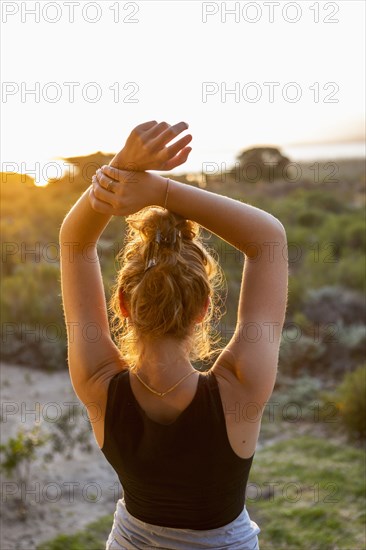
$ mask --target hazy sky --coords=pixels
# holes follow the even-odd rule
[[[203,161],[228,162],[244,147],[261,144],[277,144],[362,138],[364,127],[365,62],[364,37],[365,3],[361,1],[313,2],[206,2],[192,1],[92,2],[80,0],[76,2],[2,2],[2,169],[5,162],[25,163],[29,171],[36,161],[42,164],[55,157],[82,155],[97,151],[114,152],[120,148],[132,128],[146,120],[187,121],[193,136],[191,157],[186,169],[198,169]],[[36,89],[36,95],[26,92]]]

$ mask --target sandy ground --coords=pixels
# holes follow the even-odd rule
[[[0,546],[1,550],[34,550],[39,543],[54,537],[61,533],[71,534],[104,515],[114,512],[117,500],[121,495],[121,486],[116,474],[99,449],[92,432],[88,431],[93,452],[90,453],[75,449],[72,460],[67,460],[64,455],[56,454],[54,460],[47,464],[40,458],[31,464],[29,482],[23,487],[5,474],[1,473],[1,523]],[[2,364],[0,381],[1,395],[1,443],[5,444],[9,437],[14,436],[20,427],[27,429],[33,427],[37,415],[45,432],[52,428],[53,423],[47,419],[47,415],[54,419],[66,411],[85,410],[74,392],[67,371],[48,374],[31,368]],[[27,515],[21,513],[19,501],[22,490],[28,510]],[[77,418],[80,426],[89,427],[84,417],[71,414],[69,418]],[[38,413],[30,413],[38,407]],[[43,448],[37,452],[43,455]]]

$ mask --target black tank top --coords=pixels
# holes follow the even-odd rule
[[[101,450],[116,472],[122,486],[124,499],[129,513],[143,522],[161,526],[201,530],[220,528],[237,518],[244,508],[246,487],[254,454],[249,458],[240,458],[232,449],[227,436],[225,417],[215,373],[200,373],[196,393],[192,401],[172,424],[164,425],[151,420],[137,402],[130,385],[129,370],[116,373],[109,383],[105,423],[104,443]]]

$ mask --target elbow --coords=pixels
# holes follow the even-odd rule
[[[68,217],[69,216],[66,216],[63,221],[60,227],[59,232],[59,244],[61,245],[66,242],[70,240],[71,236],[70,220],[69,222]]]
[[[278,250],[284,251],[287,247],[288,243],[287,242],[287,237],[286,230],[283,224],[275,217],[271,233],[269,236],[269,241],[274,243],[274,245],[278,247]]]
[[[263,227],[263,233],[270,239],[275,238],[282,242],[284,241],[287,242],[287,237],[285,228],[281,221],[275,216],[267,211],[267,216],[265,230]]]
[[[284,240],[287,241],[287,237],[286,230],[283,224],[276,218],[276,219],[278,223],[280,233]]]
[[[268,212],[266,212],[267,216],[267,234],[270,236],[274,236],[287,240],[287,237],[285,228],[281,221],[277,217],[272,214]]]
[[[60,246],[64,241],[65,243],[66,235],[66,227],[65,220],[64,220],[61,225],[59,231],[59,242]]]
[[[66,214],[63,220],[59,229],[59,242],[61,242],[70,239],[70,237],[74,236],[78,230],[80,225],[77,219],[77,211],[75,211],[75,204]]]

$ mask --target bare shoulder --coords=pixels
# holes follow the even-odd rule
[[[219,363],[215,363],[210,372],[214,374],[220,389],[221,396],[225,398],[226,402],[232,401],[233,402],[238,399],[242,400],[246,400],[250,398],[249,391],[238,379],[233,368],[229,364],[225,364],[223,360]]]
[[[86,408],[94,435],[99,447],[102,448],[104,439],[104,427],[107,404],[109,387],[112,379],[120,373],[123,372],[128,371],[128,367],[120,363],[114,363],[100,372],[98,378],[93,381],[93,383],[88,384],[84,391],[81,399],[80,392],[76,393],[81,401],[82,401]]]
[[[215,376],[219,386],[222,399],[229,406],[234,407],[234,405],[240,403],[241,408],[246,408],[250,402],[254,406],[257,402],[258,410],[262,412],[265,405],[261,399],[258,399],[258,394],[256,390],[253,386],[245,384],[245,380],[239,380],[232,358],[231,350],[225,349],[221,354],[213,366],[210,370]]]
[[[263,410],[260,403],[256,404],[255,400],[246,387],[242,384],[231,370],[220,363],[216,363],[211,370],[217,380],[218,385],[225,418],[227,435],[231,447],[235,454],[241,458],[245,459],[251,457],[255,451],[259,435]]]
[[[237,376],[233,360],[232,354],[228,348],[225,348],[220,355],[210,370],[220,382],[224,388],[229,388],[234,392],[243,392],[244,388]]]

